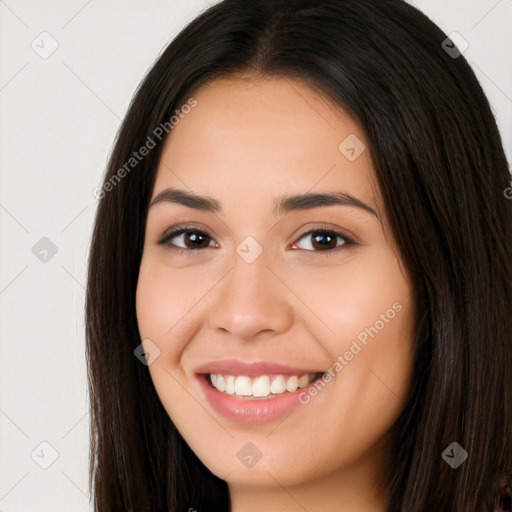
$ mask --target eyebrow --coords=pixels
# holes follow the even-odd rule
[[[289,196],[282,196],[274,200],[274,206],[273,211],[274,215],[282,215],[294,211],[310,209],[319,207],[336,205],[357,207],[373,214],[379,219],[379,215],[374,208],[357,198],[347,193],[335,191],[326,193],[308,193]],[[151,202],[150,207],[160,203],[172,203],[203,211],[216,213],[223,211],[220,202],[214,198],[209,196],[201,196],[184,190],[172,188],[168,188],[159,193]]]

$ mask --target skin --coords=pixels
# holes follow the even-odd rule
[[[268,511],[385,512],[387,496],[379,482],[390,461],[386,455],[387,434],[405,405],[413,363],[413,297],[410,279],[401,267],[375,182],[368,148],[352,162],[337,147],[350,133],[365,141],[364,132],[347,113],[329,103],[306,85],[296,81],[242,76],[214,81],[193,95],[198,104],[173,129],[165,142],[151,199],[169,186],[216,198],[222,206],[222,212],[206,212],[167,202],[156,203],[149,210],[136,298],[137,318],[141,339],[149,339],[161,352],[148,368],[162,404],[188,444],[211,471],[228,483],[234,512]],[[220,415],[206,403],[193,370],[201,364],[224,358],[278,362],[326,371],[346,352],[357,335],[375,323],[395,302],[403,307],[308,404],[297,407],[286,418],[262,425],[239,424]],[[284,195],[336,191],[347,192],[374,208],[378,216],[354,206],[331,205],[273,215],[273,200]],[[167,229],[187,223],[208,235],[199,251],[186,235],[178,235],[166,244],[157,244]],[[347,245],[338,237],[325,250],[308,232],[320,228],[349,235],[357,244]],[[247,236],[252,236],[264,251],[249,264],[235,250]],[[248,441],[257,446],[263,457],[249,469],[235,455]],[[182,254],[172,246],[190,249]]]

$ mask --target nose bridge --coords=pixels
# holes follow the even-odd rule
[[[293,323],[294,313],[288,291],[269,268],[272,264],[269,253],[262,248],[255,240],[248,237],[237,247],[231,271],[226,275],[211,298],[210,315],[210,328],[225,330],[241,338],[247,339],[254,338],[260,331],[269,331],[282,332],[288,329]]]

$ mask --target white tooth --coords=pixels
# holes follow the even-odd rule
[[[235,394],[242,396],[252,396],[252,386],[251,379],[247,376],[238,376],[235,380]]]
[[[224,376],[221,374],[217,374],[216,377],[216,382],[215,387],[220,391],[225,391],[226,387],[225,381],[224,380]]]
[[[292,376],[287,379],[286,386],[287,391],[292,392],[296,391],[298,386],[298,377],[296,376]]]
[[[298,382],[298,386],[299,388],[303,388],[307,386],[310,382],[309,378],[309,374],[306,374],[299,377]]]
[[[272,382],[270,387],[270,391],[274,394],[278,394],[282,393],[286,391],[286,383],[283,375],[278,375]]]
[[[210,377],[211,382],[214,387],[216,386],[216,381],[217,379],[216,374],[211,374]]]
[[[270,380],[268,375],[258,376],[253,382],[252,391],[253,396],[258,397],[264,397],[269,395],[270,391]]]
[[[230,395],[234,394],[235,392],[235,377],[231,375],[229,375],[225,377],[225,392]]]

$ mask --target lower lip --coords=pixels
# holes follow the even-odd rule
[[[284,416],[300,405],[299,396],[300,393],[308,392],[308,388],[313,385],[315,381],[304,388],[299,388],[294,392],[286,392],[268,399],[259,398],[255,399],[241,398],[234,395],[229,395],[219,391],[210,384],[209,376],[204,374],[198,375],[199,381],[208,402],[214,410],[230,419],[240,423],[261,424],[272,422]]]

